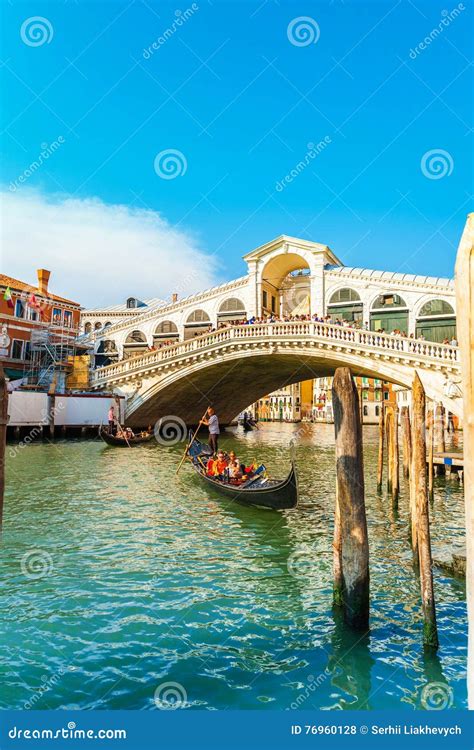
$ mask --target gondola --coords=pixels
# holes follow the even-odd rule
[[[99,435],[105,443],[111,446],[122,447],[129,447],[149,442],[154,438],[154,433],[148,433],[144,436],[138,435],[137,436],[125,439],[125,438],[110,434],[102,425],[99,429]]]
[[[188,446],[188,455],[193,469],[207,485],[228,498],[243,504],[279,510],[295,508],[298,501],[298,485],[293,446],[291,450],[291,468],[287,478],[283,480],[269,479],[258,477],[254,479],[249,479],[247,484],[236,486],[206,475],[203,466],[210,454],[210,448],[196,439]]]
[[[248,419],[244,419],[242,423],[243,430],[246,432],[251,431],[256,427],[256,423]]]

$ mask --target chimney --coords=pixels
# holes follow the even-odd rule
[[[38,290],[41,295],[47,296],[48,292],[48,284],[50,276],[50,271],[43,269],[37,269],[38,285]]]
[[[176,292],[172,294],[172,303],[176,303],[178,300],[178,292],[177,294]]]

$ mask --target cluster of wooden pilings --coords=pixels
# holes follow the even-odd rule
[[[338,368],[333,379],[333,403],[336,443],[336,498],[334,536],[334,604],[343,609],[345,622],[357,630],[367,630],[369,626],[369,547],[365,504],[362,429],[359,406],[359,396],[349,368]],[[407,407],[401,409],[400,420],[403,442],[403,471],[410,484],[410,535],[416,567],[419,573],[423,618],[423,642],[426,647],[437,649],[439,644],[437,630],[432,570],[432,561],[429,520],[429,490],[432,486],[432,460],[430,480],[427,470],[427,417],[425,392],[419,376],[415,374],[412,390],[412,403],[411,416]],[[400,489],[399,446],[399,417],[396,405],[390,404],[382,412],[379,424],[379,439],[377,487],[382,490],[385,444],[387,448],[387,490],[393,505],[398,506]],[[430,423],[428,443],[432,446],[436,419],[433,414]]]

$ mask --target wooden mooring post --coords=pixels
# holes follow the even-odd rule
[[[432,562],[429,519],[429,508],[426,477],[426,401],[424,388],[417,373],[414,378],[412,392],[412,480],[416,513],[416,524],[419,568],[423,617],[423,642],[426,647],[437,649],[439,645],[437,629],[432,570]]]
[[[411,452],[411,436],[410,415],[408,406],[402,406],[400,414],[402,433],[403,455],[403,476],[408,479],[410,474]]]
[[[382,492],[383,474],[384,452],[384,440],[385,428],[384,419],[385,421],[384,407],[382,402],[380,409],[378,431],[379,442],[378,443],[378,454],[377,477],[377,491]]]
[[[433,428],[434,450],[438,453],[446,453],[445,432],[445,410],[443,404],[440,402],[434,406],[433,421],[434,419]],[[445,475],[445,466],[436,466],[436,475]]]
[[[397,507],[399,494],[399,456],[398,433],[398,411],[395,405],[390,405],[386,410],[386,426],[387,448],[387,470],[388,474],[387,485],[387,489],[392,498],[393,505]]]
[[[339,580],[335,582],[335,592],[334,601],[342,601],[345,622],[356,630],[367,630],[369,626],[369,554],[365,502],[362,433],[358,392],[349,368],[338,368],[335,373],[332,386],[332,396],[334,416],[336,451],[336,511],[338,540],[335,533],[334,553],[338,558],[338,565],[340,572]]]
[[[462,312],[457,319],[457,334],[461,355],[461,363],[463,410],[464,489],[466,516],[466,557],[467,599],[469,631],[467,681],[468,685],[468,707],[474,710],[474,540],[474,343],[474,212],[468,215],[458,251],[455,272],[455,281],[457,309]]]
[[[0,529],[2,525],[4,500],[5,476],[5,454],[6,438],[8,415],[8,395],[3,366],[0,362]]]
[[[430,500],[433,500],[434,494],[434,422],[433,411],[429,410],[426,418],[428,446],[428,495]]]

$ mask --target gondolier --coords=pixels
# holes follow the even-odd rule
[[[115,431],[115,413],[114,404],[111,404],[108,412],[109,434],[114,435]]]
[[[209,430],[209,445],[212,451],[212,453],[216,453],[218,449],[218,437],[220,433],[219,425],[219,421],[217,416],[213,407],[208,407],[205,418],[201,420],[201,423],[207,426]]]

